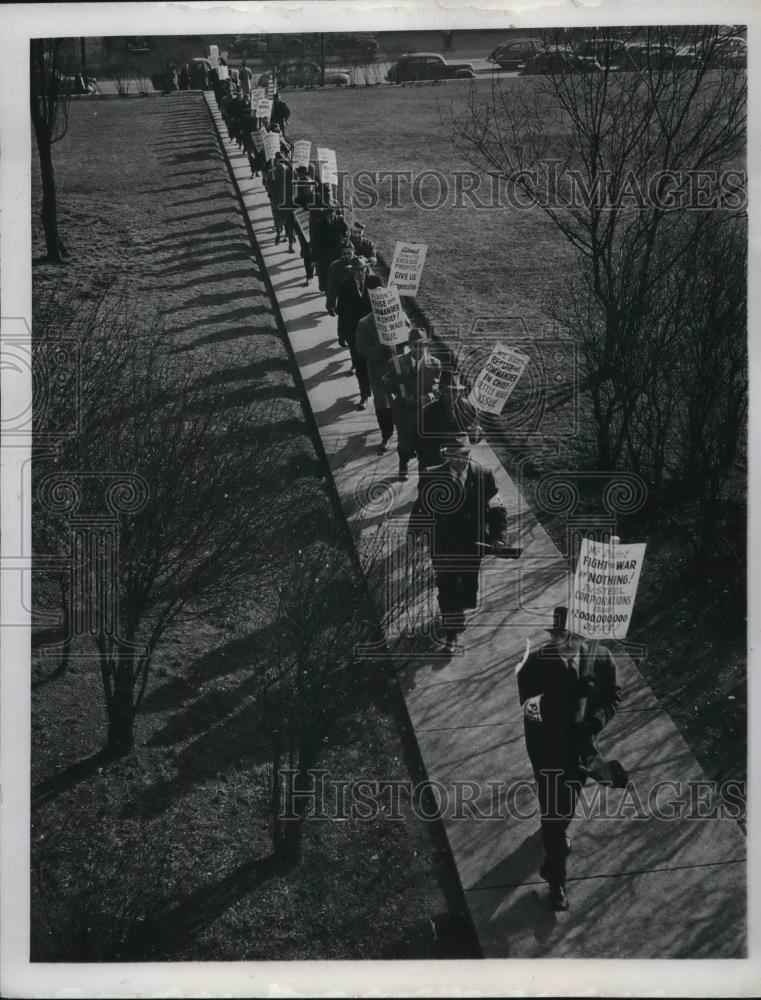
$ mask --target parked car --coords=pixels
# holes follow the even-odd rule
[[[489,62],[494,63],[501,70],[516,70],[535,56],[540,47],[534,38],[517,38],[499,44],[487,58]]]
[[[375,36],[369,33],[349,32],[335,32],[325,34],[325,50],[327,55],[338,54],[369,55],[377,52],[379,45]]]
[[[308,54],[319,54],[321,47],[321,35],[317,33],[263,33],[252,35],[238,35],[233,38],[231,49],[237,56],[244,57],[269,54],[299,57]],[[373,55],[378,49],[378,41],[372,33],[354,32],[335,32],[325,34],[325,51],[328,56],[335,54]]]
[[[586,60],[591,59],[596,61],[602,68],[617,69],[623,60],[626,48],[626,40],[607,34],[597,34],[589,38],[574,43],[571,47],[576,57]]]
[[[134,36],[127,41],[126,46],[127,51],[131,53],[147,53],[150,49],[150,43],[148,38],[140,36]]]
[[[665,43],[649,42],[632,42],[626,44],[619,63],[618,68],[624,71],[659,70],[664,69],[673,64],[678,51],[675,46]]]
[[[449,63],[441,55],[434,53],[415,53],[402,55],[399,60],[390,67],[386,75],[387,82],[398,83],[423,80],[470,79],[475,78],[475,73],[472,63]]]
[[[521,75],[532,75],[549,74],[565,72],[601,72],[602,68],[597,60],[591,56],[577,55],[571,48],[549,48],[538,53],[526,63],[520,71]]]
[[[725,66],[736,68],[747,68],[747,41],[744,37],[734,36],[719,39],[710,60],[710,65]]]
[[[320,65],[312,61],[305,60],[286,63],[279,66],[277,75],[278,87],[282,89],[289,87],[312,86],[320,85],[321,79]],[[350,77],[348,72],[326,67],[325,76],[325,85],[349,85]],[[271,71],[266,71],[258,78],[257,85],[261,87],[266,87],[270,79]]]

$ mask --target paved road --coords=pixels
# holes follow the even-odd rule
[[[568,602],[568,566],[487,444],[480,444],[474,457],[493,468],[508,511],[511,537],[525,550],[520,561],[484,560],[481,603],[464,654],[445,661],[431,652],[424,633],[430,628],[434,605],[429,571],[407,576],[408,561],[400,559],[390,576],[392,600],[386,615],[387,638],[428,777],[440,783],[449,802],[443,822],[466,902],[485,957],[670,958],[741,957],[745,950],[745,838],[733,820],[659,818],[648,798],[661,782],[701,782],[706,778],[690,750],[627,653],[614,649],[624,693],[622,709],[603,733],[601,749],[625,762],[644,811],[621,790],[609,792],[607,814],[575,820],[568,890],[572,905],[569,913],[553,914],[537,869],[542,857],[535,818],[525,817],[534,805],[533,793],[526,784],[516,794],[510,814],[506,813],[504,789],[495,798],[492,783],[530,779],[514,673],[528,639],[533,647],[547,638],[543,628],[556,604]],[[376,456],[378,432],[372,410],[356,411],[356,381],[349,373],[349,355],[336,344],[335,320],[327,316],[314,284],[305,289],[301,260],[275,245],[270,207],[260,179],[250,179],[246,157],[222,140],[251,223],[321,436],[333,478],[360,556],[373,549],[381,531],[389,552],[400,551],[416,485],[396,481],[396,455]],[[458,815],[455,803],[463,799],[463,782],[473,782],[474,803]],[[676,805],[676,789],[667,787],[657,804]],[[221,136],[224,128],[211,95],[206,96]],[[416,625],[416,635],[400,635],[401,620]],[[584,791],[584,806],[593,809],[595,787]]]

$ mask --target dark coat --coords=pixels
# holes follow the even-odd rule
[[[438,556],[459,555],[480,561],[482,553],[476,543],[507,542],[507,511],[502,503],[490,506],[498,491],[493,471],[471,459],[465,471],[464,490],[457,493],[449,463],[421,472],[418,482],[418,496],[413,517],[418,525],[422,523],[417,519],[429,517],[433,519],[432,556],[435,565]]]
[[[579,764],[589,768],[597,755],[596,736],[614,715],[621,700],[621,689],[618,684],[615,662],[609,650],[595,642],[585,642],[581,648],[579,660],[579,677],[565,665],[554,643],[548,643],[530,654],[517,674],[520,704],[540,694],[541,722],[525,720],[524,727],[527,750],[536,778],[543,769],[557,769],[572,774]],[[591,679],[595,684],[590,692],[584,694],[584,679]]]
[[[442,397],[424,406],[421,414],[417,445],[418,456],[423,465],[432,466],[441,464],[444,460],[441,450],[445,445],[453,443],[455,436],[464,433],[470,434],[471,443],[475,443],[481,438],[476,411],[472,408],[458,403],[456,412],[452,415]]]
[[[278,98],[273,101],[270,118],[270,124],[277,124],[280,128],[283,132],[290,115],[290,111],[286,103]]]
[[[273,170],[272,183],[272,195],[273,203],[280,212],[292,212],[295,208],[295,203],[293,197],[293,173],[292,166],[286,162],[277,162]]]
[[[386,409],[391,407],[391,399],[383,383],[383,378],[388,362],[392,356],[392,349],[379,341],[374,315],[371,313],[360,320],[356,329],[356,351],[366,362],[369,381],[375,409]]]

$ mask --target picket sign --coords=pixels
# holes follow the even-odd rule
[[[265,96],[265,97],[258,99],[256,109],[256,117],[265,118],[269,119],[271,114],[272,104],[273,102]]]
[[[275,155],[280,151],[280,137],[278,134],[267,132],[264,139],[265,159],[268,161],[274,159]]]
[[[494,347],[484,367],[479,374],[469,394],[468,401],[482,412],[499,414],[529,362],[529,357],[498,342]]]
[[[372,308],[380,343],[391,346],[407,341],[409,334],[405,314],[402,308],[397,288],[392,286],[388,288],[367,289]]]
[[[567,627],[570,631],[589,639],[624,639],[627,634],[635,602],[638,584],[647,543],[621,544],[614,535],[609,543],[583,538],[574,580]]]
[[[297,140],[294,145],[294,151],[293,164],[294,168],[303,167],[308,167],[311,153],[311,140]]]
[[[338,181],[338,177],[336,172],[328,162],[319,162],[320,176],[320,180],[322,183],[337,186]]]
[[[211,69],[218,69],[219,65],[219,50],[217,44],[209,45],[209,51],[208,60]]]
[[[256,131],[252,133],[252,138],[254,146],[257,152],[260,152],[265,149],[265,144],[266,136],[269,134],[263,126]]]
[[[250,99],[251,107],[255,108],[259,101],[266,98],[266,93],[264,88],[258,87],[252,87],[250,94]]]
[[[337,160],[335,151],[326,147],[317,147],[317,160],[322,163],[327,163],[332,167],[333,171],[337,171]]]
[[[428,247],[427,245],[401,242],[397,242],[392,260],[388,282],[389,286],[393,285],[397,287],[401,295],[416,297],[418,290]]]

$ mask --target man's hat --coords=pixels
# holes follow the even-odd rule
[[[270,131],[274,133],[280,133],[281,130],[279,125],[275,123],[270,125]]]
[[[366,224],[358,220],[354,220],[353,228],[361,232],[366,228]]]
[[[461,434],[453,435],[449,442],[441,448],[444,455],[454,455],[461,454],[465,451],[469,453],[471,450],[470,440],[467,434],[463,433]]]
[[[354,253],[354,247],[349,237],[341,239],[339,246],[339,253],[342,253],[346,250],[350,250]]]
[[[408,339],[408,343],[428,343],[428,338],[425,330],[418,327],[413,327],[410,331]]]
[[[558,633],[567,631],[568,608],[565,606],[558,606],[554,608],[553,615],[553,625],[546,630],[553,633]]]
[[[364,256],[358,255],[353,258],[351,262],[351,267],[355,269],[368,267],[368,261]]]

